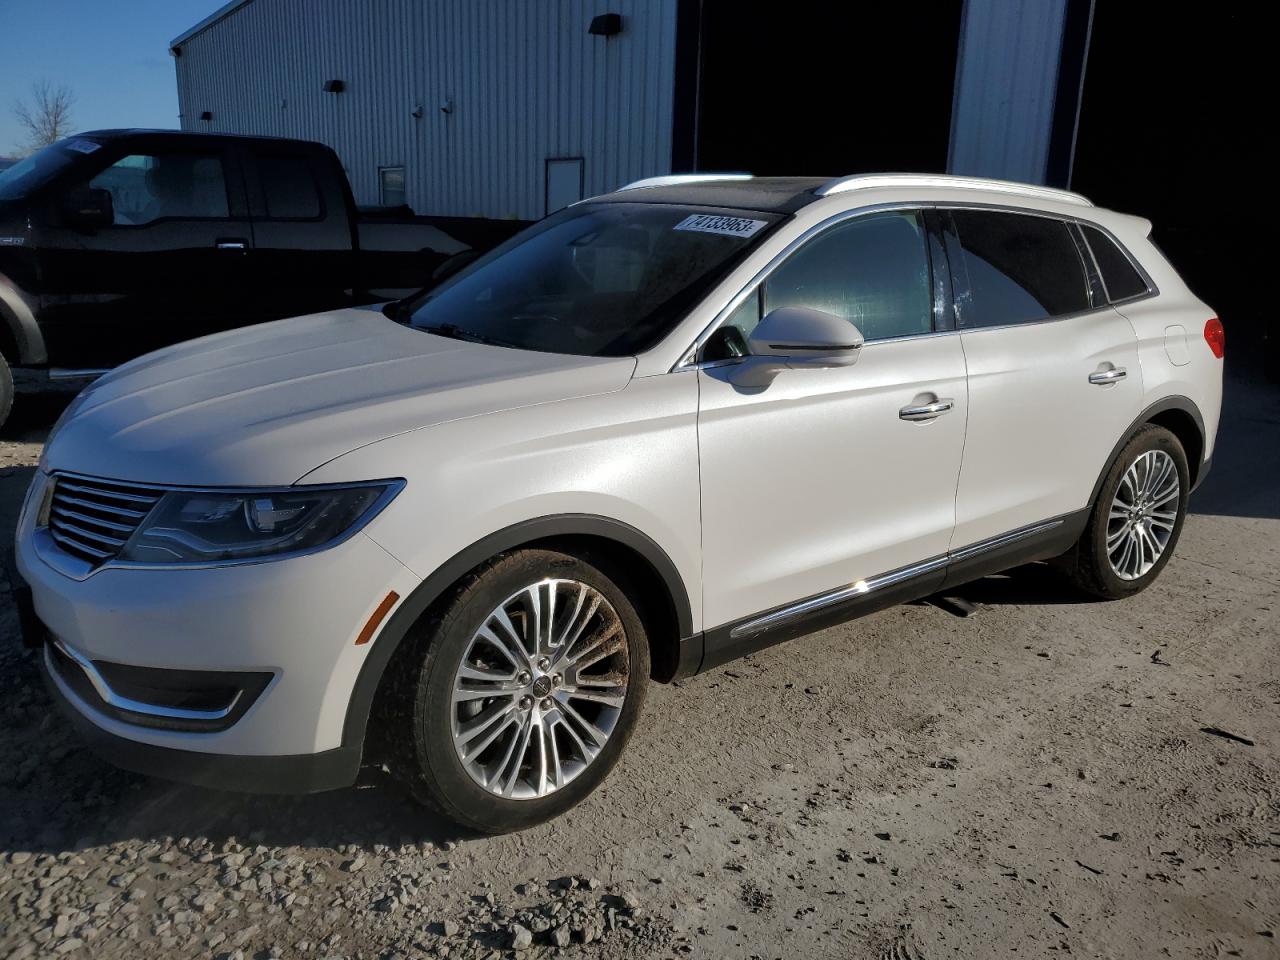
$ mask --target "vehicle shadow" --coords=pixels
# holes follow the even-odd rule
[[[1224,384],[1224,401],[1211,470],[1190,501],[1189,512],[1194,514],[1272,519],[1280,519],[1280,483],[1275,479],[1280,473],[1280,384],[1268,382],[1259,376],[1230,376]]]
[[[0,829],[0,850],[53,853],[163,838],[201,838],[216,846],[233,839],[242,844],[375,851],[415,846],[419,854],[450,841],[468,839],[473,835],[419,806],[384,771],[365,766],[355,787],[320,794],[293,796],[231,793],[163,781],[117,769],[99,759],[83,745],[53,703],[37,672],[35,652],[18,649],[8,628],[0,661],[5,673],[0,691],[8,704],[6,728],[0,734],[0,807],[6,810]]]
[[[976,605],[1052,605],[1089,603],[1095,600],[1072,585],[1062,573],[1046,563],[1031,563],[941,591],[916,602],[922,605],[929,605],[961,615],[946,598],[955,597]]]

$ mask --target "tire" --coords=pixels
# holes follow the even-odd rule
[[[1177,438],[1169,430],[1149,423],[1139,427],[1117,456],[1102,483],[1085,530],[1074,550],[1065,559],[1069,576],[1080,589],[1102,599],[1118,599],[1134,595],[1149,586],[1158,577],[1174,551],[1185,519],[1190,488],[1190,477],[1185,451]],[[1135,512],[1126,512],[1127,504],[1132,498]],[[1156,488],[1153,494],[1145,489],[1149,481]],[[1169,492],[1175,474],[1177,490]]]
[[[12,410],[15,393],[13,377],[11,370],[4,356],[0,353],[0,429],[4,426]]]
[[[591,793],[614,767],[640,715],[649,675],[649,647],[643,624],[627,594],[622,576],[605,562],[544,549],[522,549],[501,555],[472,573],[405,638],[388,668],[380,727],[382,752],[389,771],[423,804],[464,827],[484,833],[504,833],[528,827],[563,814]],[[498,611],[522,638],[533,634],[535,598],[538,610],[552,609],[551,627],[526,644],[525,652],[536,645],[543,656],[524,657],[511,643]],[[489,638],[507,638],[506,654]]]

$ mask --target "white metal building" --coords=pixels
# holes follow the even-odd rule
[[[422,214],[534,219],[575,200],[647,176],[703,168],[834,175],[872,169],[942,170],[1064,185],[1068,183],[1093,0],[940,0],[892,5],[854,4],[838,16],[830,3],[745,4],[722,0],[235,0],[172,41],[183,129],[298,137],[328,142],[344,161],[360,204],[407,202]]]

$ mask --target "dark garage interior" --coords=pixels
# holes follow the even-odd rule
[[[943,172],[946,168],[962,3],[958,0],[924,3],[836,5],[808,0],[788,4],[786,17],[765,6],[748,6],[728,0],[704,0],[701,17],[701,68],[696,87],[696,159],[690,170],[742,170],[759,175],[839,175],[872,171]],[[677,76],[679,104],[682,91],[692,89],[694,77],[684,71]],[[688,29],[688,17],[696,17],[696,4],[681,6],[681,31]]]
[[[1264,146],[1269,125],[1259,113],[1245,110],[1271,87],[1272,37],[1255,8],[1218,9],[1213,16],[1153,16],[1150,7],[1100,0],[1095,6],[1071,187],[1102,205],[1148,217],[1154,224],[1153,236],[1196,293],[1218,311],[1227,329],[1228,356],[1233,364],[1252,362],[1267,335],[1280,336],[1271,317],[1260,308],[1267,302],[1262,237],[1266,216],[1256,201],[1257,188],[1248,178],[1269,169]]]

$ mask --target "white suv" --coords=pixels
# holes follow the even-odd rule
[[[225,788],[308,792],[352,784],[362,761],[382,763],[439,812],[480,831],[510,830],[556,815],[587,795],[612,768],[637,720],[648,682],[685,676],[803,633],[1025,562],[1053,558],[1090,594],[1119,599],[1149,586],[1174,550],[1191,490],[1208,469],[1221,403],[1223,328],[1150,242],[1148,221],[1096,208],[1081,196],[1035,186],[938,176],[864,176],[833,180],[696,176],[648,180],[556,213],[410,302],[285,320],[175,346],[120,367],[78,397],[52,432],[18,527],[18,561],[34,602],[26,617],[58,700],[103,756],[125,767]]]

